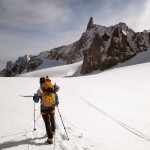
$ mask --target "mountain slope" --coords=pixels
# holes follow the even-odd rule
[[[55,67],[51,67],[46,69],[42,69],[35,71],[30,72],[28,73],[24,73],[18,76],[23,77],[39,77],[49,75],[51,77],[74,77],[81,76],[80,71],[81,73],[82,63],[83,63],[81,60],[80,62],[67,65],[63,65]],[[133,58],[126,61],[122,63],[120,63],[113,67],[112,69],[122,67],[134,65],[138,64],[145,63],[149,62],[150,56],[150,51],[148,48],[148,50],[141,53],[139,53],[134,57]],[[92,71],[94,72],[90,74],[100,73],[103,72],[99,70],[97,71]]]
[[[49,51],[43,52],[36,56],[29,56],[25,55],[24,57],[20,57],[14,64],[10,61],[7,63],[6,68],[1,72],[1,76],[14,76],[28,72],[62,65],[75,63],[80,61],[84,61],[83,62],[80,73],[82,75],[91,73],[94,71],[98,70],[102,71],[110,68],[120,63],[122,63],[136,56],[139,52],[143,52],[148,50],[150,46],[150,33],[146,30],[142,32],[135,32],[131,29],[124,23],[120,23],[113,26],[108,27],[97,25],[93,23],[93,18],[91,17],[88,24],[85,32],[84,32],[79,40],[67,46],[63,46],[53,49]]]
[[[19,75],[19,77],[40,77],[48,75],[50,75],[50,77],[63,77],[76,76],[74,75],[78,76],[80,74],[77,74],[78,70],[81,68],[82,62],[83,61],[76,63],[68,65],[64,65],[55,67],[47,68],[48,69],[43,69],[26,73]]]

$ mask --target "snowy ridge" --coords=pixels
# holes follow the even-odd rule
[[[43,69],[27,73],[25,73],[17,76],[22,77],[39,77],[43,76],[50,75],[50,77],[64,77],[77,76],[81,76],[80,72],[81,70],[82,65],[82,61],[80,61],[80,62],[68,65],[62,65],[58,67],[52,67],[47,69]],[[134,65],[138,64],[145,63],[149,62],[150,54],[150,49],[147,50],[147,51],[140,53],[139,53],[133,58],[132,59],[127,61],[123,63],[120,63],[114,67],[112,68],[117,68],[122,67]],[[94,71],[92,74],[100,73],[102,71]]]
[[[42,69],[37,71],[29,72],[31,73],[25,73],[18,76],[20,77],[40,77],[48,75],[50,75],[50,77],[64,77],[75,76],[73,75],[79,76],[79,72],[78,71],[81,65],[82,65],[82,61],[80,62],[69,65],[66,65],[55,67],[50,68],[46,69]]]
[[[17,76],[25,73],[43,69],[48,68],[71,64],[76,63],[82,61],[82,63],[79,75],[83,75],[92,73],[92,72],[100,70],[101,71],[109,69],[134,57],[139,53],[147,51],[150,47],[150,34],[146,29],[142,32],[135,32],[131,29],[124,23],[119,23],[115,25],[108,27],[103,26],[99,25],[93,23],[93,18],[91,17],[87,26],[87,30],[83,33],[80,39],[75,42],[68,45],[55,48],[51,49],[52,50],[42,52],[36,56],[28,56],[26,55],[17,59],[15,63],[13,63],[10,61],[7,63],[6,68],[0,74],[2,76]]]

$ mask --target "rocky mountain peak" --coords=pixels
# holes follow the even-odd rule
[[[122,30],[127,31],[131,33],[133,33],[135,32],[124,23],[121,22],[117,25],[120,26]]]
[[[90,17],[89,22],[88,22],[86,31],[94,27],[92,26],[94,25],[93,22],[93,17]]]
[[[100,70],[100,71],[108,69],[118,64],[118,63],[122,63],[130,59],[136,55],[140,52],[147,51],[150,47],[150,32],[145,31],[141,32],[135,32],[131,29],[124,23],[121,22],[115,25],[108,27],[103,26],[99,25],[93,23],[93,17],[90,17],[87,27],[86,31],[84,32],[79,40],[71,44],[66,46],[62,46],[43,52],[36,56],[30,56],[30,57],[26,55],[22,57],[19,57],[13,64],[10,60],[7,64],[6,67],[0,74],[2,76],[15,76],[23,73],[32,71],[51,67],[74,63],[79,61],[83,61],[81,71],[81,75],[90,73],[94,71]]]

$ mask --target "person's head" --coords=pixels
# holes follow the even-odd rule
[[[39,83],[40,81],[40,85],[41,85],[46,81],[45,78],[46,77],[41,77]]]

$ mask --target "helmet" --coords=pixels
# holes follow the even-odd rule
[[[46,81],[45,78],[46,77],[41,77],[39,83],[40,81],[40,85],[41,85]]]

